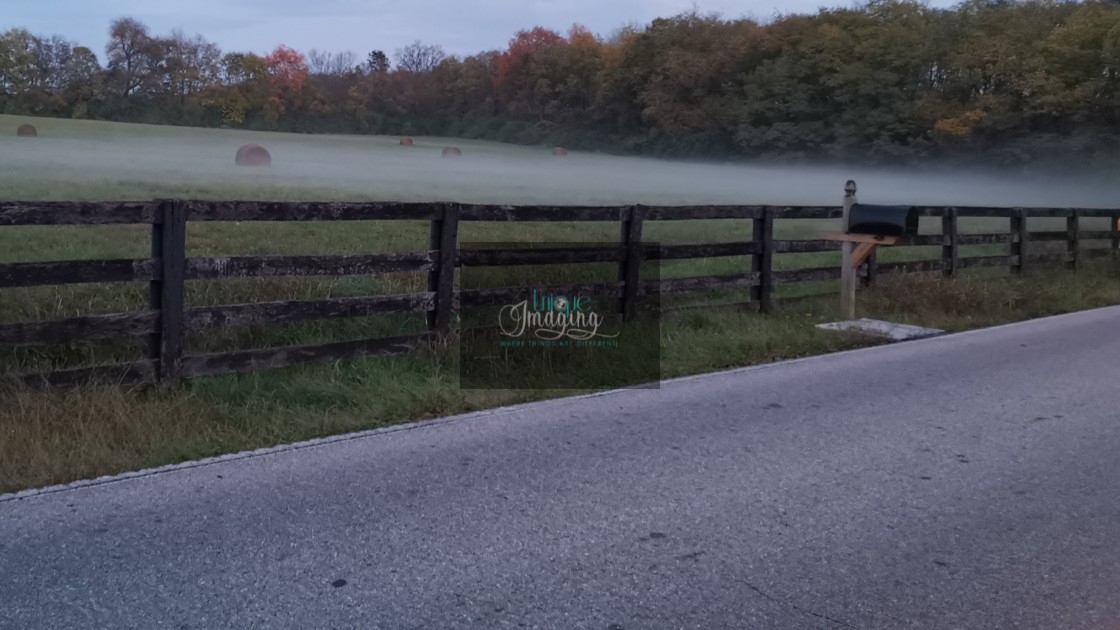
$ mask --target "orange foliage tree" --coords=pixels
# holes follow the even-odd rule
[[[554,31],[538,26],[528,30],[519,31],[510,42],[507,50],[498,56],[495,80],[495,85],[500,86],[506,83],[512,69],[523,63],[531,54],[543,48],[565,42],[564,38]]]
[[[264,58],[264,64],[269,75],[273,91],[271,99],[282,114],[289,108],[295,109],[301,107],[303,92],[309,77],[309,73],[305,58],[301,53],[289,47],[281,45]]]

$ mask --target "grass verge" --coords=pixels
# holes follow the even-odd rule
[[[0,390],[0,493],[398,423],[574,393],[554,390],[459,390],[456,349],[444,347],[413,356],[364,360],[197,380],[169,394],[104,386],[57,392]],[[1079,271],[1012,277],[975,274],[951,280],[930,274],[887,275],[860,297],[860,315],[956,331],[1120,303],[1120,266],[1109,262]],[[867,337],[821,331],[814,325],[836,318],[834,299],[785,304],[769,316],[711,309],[667,316],[660,326],[664,378],[836,351],[880,343]]]

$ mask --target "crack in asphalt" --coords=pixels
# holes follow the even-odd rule
[[[807,614],[846,628],[857,628],[857,626],[852,625],[843,621],[818,612],[803,608],[793,603],[773,596],[769,594],[753,584],[744,580],[739,580],[746,586],[760,595],[769,600],[789,608],[803,614]]]

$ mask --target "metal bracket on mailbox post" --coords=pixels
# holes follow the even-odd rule
[[[839,241],[843,243],[854,244],[846,265],[855,270],[866,261],[877,247],[881,245],[896,245],[901,238],[897,236],[872,235],[832,232],[827,232],[822,235],[825,240]]]

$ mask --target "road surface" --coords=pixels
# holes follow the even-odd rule
[[[102,483],[0,500],[0,628],[308,628],[582,628],[601,629],[720,628],[1120,628],[1120,307],[997,328],[665,383],[660,390],[636,390],[522,406]]]

